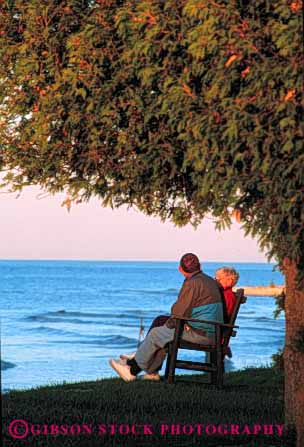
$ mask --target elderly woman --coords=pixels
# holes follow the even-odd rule
[[[234,268],[230,267],[222,267],[215,272],[215,277],[221,288],[223,292],[224,302],[224,323],[228,323],[230,319],[232,313],[236,302],[236,297],[232,290],[239,278],[239,274]]]

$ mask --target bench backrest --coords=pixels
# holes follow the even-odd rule
[[[236,298],[236,302],[229,321],[228,324],[233,325],[235,325],[236,320],[238,315],[241,304],[245,303],[247,299],[244,295],[244,289],[239,289],[235,292]],[[226,328],[225,330],[224,328],[223,339],[223,347],[227,347],[229,344],[230,339],[231,335],[232,337],[236,336],[236,331],[230,328]]]

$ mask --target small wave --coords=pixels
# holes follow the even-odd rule
[[[45,323],[62,323],[83,324],[96,324],[96,321],[87,321],[74,318],[64,318],[66,319],[61,318],[51,317],[40,315],[33,315],[35,316],[30,316],[23,319],[23,321],[27,321]],[[102,320],[101,322],[100,320],[100,324],[103,324]]]
[[[242,330],[249,331],[258,331],[260,337],[263,332],[267,332],[274,333],[278,334],[283,332],[282,328],[278,327],[274,327],[256,326],[245,326],[247,327],[242,327]]]
[[[256,321],[274,321],[274,318],[272,318],[261,316],[263,317],[258,317],[257,316]]]
[[[30,332],[46,333],[54,335],[65,336],[80,336],[82,335],[76,332],[70,331],[69,331],[61,329],[57,329],[46,326],[37,326],[39,327],[31,328],[26,329]]]
[[[144,293],[153,294],[170,294],[170,295],[174,293],[174,294],[178,293],[180,289],[175,288],[157,289],[153,289],[131,288],[127,288],[125,289],[115,289],[107,290],[106,292],[112,295],[115,294],[122,294],[128,292],[146,294]]]
[[[45,314],[31,315],[27,317],[24,318],[25,321],[43,321],[41,320],[48,321],[65,321],[68,319],[65,317],[71,317],[98,318],[102,318],[106,315],[104,314],[87,313],[83,312],[71,312],[64,310],[59,310],[55,312],[46,312]]]
[[[52,312],[48,312],[44,315],[52,315],[75,316],[92,317],[96,317],[101,318],[105,316],[116,316],[119,314],[115,313],[106,313],[108,312],[102,313],[85,312],[79,311],[71,311],[61,310],[59,311]],[[121,315],[128,315],[130,314],[134,316],[139,314],[141,315],[153,313],[157,312],[157,310],[153,309],[147,309],[143,310],[134,308],[136,309],[126,309],[124,313]]]
[[[50,335],[56,335],[62,337],[75,337],[71,340],[66,339],[56,340],[48,340],[49,343],[58,343],[62,344],[66,343],[81,344],[91,344],[109,346],[115,346],[115,347],[120,345],[125,346],[133,346],[137,343],[136,339],[123,336],[119,335],[105,335],[83,334],[77,332],[62,330],[64,329],[57,329],[45,326],[40,326],[36,328],[27,329],[31,332],[46,333]]]
[[[105,314],[103,313],[95,313],[87,312],[73,311],[60,310],[52,312],[48,312],[44,315],[55,316],[60,316],[67,317],[71,316],[82,317],[99,318],[103,318]]]
[[[282,346],[284,342],[284,338],[282,336],[282,339],[273,340],[268,342],[266,341],[258,341],[257,346],[258,347],[272,347],[277,348],[275,347],[280,347]]]
[[[160,294],[164,295],[169,294],[169,295],[176,294],[180,291],[179,290],[174,288],[170,288],[168,289],[129,289],[125,289],[126,292],[130,292],[134,293],[158,295]]]
[[[237,317],[237,320],[247,320],[251,322],[255,321],[256,322],[266,322],[276,324],[279,322],[284,322],[284,320],[282,319],[276,319],[273,317],[260,317],[252,316],[248,314],[242,314]]]
[[[150,318],[163,312],[154,309],[148,310],[143,311],[138,309],[127,310],[123,313],[94,313],[86,312],[70,311],[66,311],[62,310],[53,312],[47,312],[44,314],[40,314],[28,316],[23,319],[23,321],[53,322],[69,322],[73,323],[86,324],[91,322],[87,320],[81,320],[84,319],[94,318],[101,320],[101,323],[103,323],[105,319],[126,319],[139,321],[139,318]],[[77,317],[82,319],[70,319],[73,317]]]
[[[100,336],[98,340],[94,340],[93,343],[105,347],[119,347],[124,346],[122,347],[131,348],[136,347],[138,341],[134,338],[127,337],[119,335],[112,335],[110,336]],[[90,340],[82,342],[86,344],[89,342],[91,345]]]
[[[133,316],[132,318],[128,317],[129,321],[123,318],[119,315],[114,315],[110,314],[103,319],[99,320],[95,319],[89,320],[83,320],[75,318],[60,318],[37,315],[32,316],[21,319],[22,321],[40,323],[44,324],[55,323],[59,323],[61,326],[66,324],[83,325],[102,326],[138,328],[140,323],[140,318]],[[149,327],[153,317],[144,317],[143,319],[145,327]],[[41,326],[37,328],[31,328],[32,330],[36,330],[44,326]],[[120,321],[123,320],[123,322]]]
[[[134,349],[136,346],[138,341],[134,338],[131,338],[118,335],[93,337],[90,335],[84,340],[80,339],[53,341],[50,340],[49,343],[54,344],[70,344],[77,345],[75,344],[86,345],[91,345],[98,346],[106,348],[127,348]]]
[[[4,370],[16,367],[16,366],[18,366],[13,363],[2,360],[1,361],[1,370]]]

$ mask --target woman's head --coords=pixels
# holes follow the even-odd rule
[[[216,280],[219,282],[224,289],[229,287],[233,287],[237,282],[239,278],[239,273],[232,267],[222,267],[216,271],[215,276]]]

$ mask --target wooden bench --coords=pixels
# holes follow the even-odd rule
[[[228,324],[223,324],[211,321],[173,316],[176,320],[175,334],[172,342],[168,344],[168,355],[167,359],[165,377],[169,383],[174,383],[175,377],[175,369],[184,369],[210,373],[211,379],[210,383],[218,388],[223,388],[224,358],[228,351],[230,337],[235,337],[236,333],[235,329],[239,327],[235,323],[241,304],[246,303],[246,298],[244,295],[244,289],[238,289],[235,294],[236,296],[236,303]],[[184,323],[191,322],[207,323],[215,327],[215,339],[214,343],[209,345],[197,344],[185,341],[181,339]],[[188,361],[178,359],[178,349],[201,351],[209,353],[209,361],[201,362]]]

